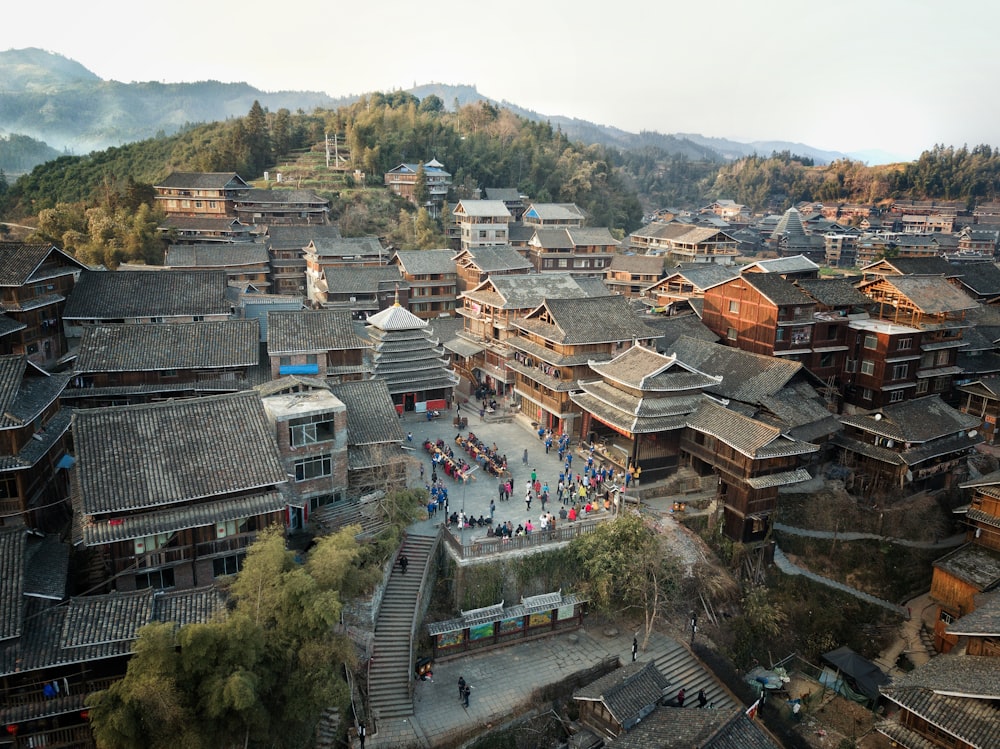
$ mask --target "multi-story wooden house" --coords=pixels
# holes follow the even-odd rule
[[[717,216],[730,223],[745,223],[749,218],[749,210],[746,205],[739,204],[730,199],[720,199],[700,209],[699,213],[709,213]]]
[[[509,244],[509,226],[511,219],[511,214],[502,200],[461,200],[451,213],[460,228],[461,250],[485,247],[505,246]]]
[[[231,172],[223,173],[173,172],[161,182],[154,186],[156,207],[163,211],[167,217],[191,217],[236,218],[236,201],[245,196],[251,188],[238,174]]]
[[[458,252],[454,259],[456,267],[458,292],[465,292],[478,286],[489,277],[501,275],[524,275],[534,270],[532,264],[520,253],[511,247],[486,247],[472,248]]]
[[[168,247],[164,261],[164,268],[171,270],[224,270],[228,283],[250,283],[257,289],[266,293],[271,287],[270,270],[270,260],[266,245],[256,243],[172,245]]]
[[[658,313],[672,315],[692,310],[692,300],[697,300],[699,307],[707,289],[736,277],[738,273],[734,267],[714,264],[701,265],[670,269],[664,278],[648,286],[643,292],[644,300]]]
[[[607,228],[577,227],[560,228],[547,227],[536,229],[527,246],[527,257],[537,273],[566,273],[604,277],[619,245]]]
[[[271,379],[286,375],[307,375],[329,378],[334,382],[363,379],[370,370],[370,342],[359,335],[349,310],[275,311],[267,314],[269,333],[267,343]]]
[[[733,265],[739,252],[737,248],[738,243],[732,236],[716,228],[696,226],[677,222],[667,223],[654,222],[634,232],[629,237],[629,246],[633,251],[644,254],[661,254],[678,263],[714,263],[724,265]]]
[[[165,399],[231,392],[248,389],[259,383],[266,373],[260,366],[260,337],[258,320],[230,320],[169,325],[117,324],[98,324],[84,327],[73,368],[73,377],[62,397],[76,407],[89,407],[136,404]]]
[[[657,282],[664,276],[663,259],[655,256],[629,255],[615,254],[608,267],[604,279],[605,283],[611,291],[632,298],[639,298],[646,289]]]
[[[453,316],[455,312],[457,292],[457,272],[454,252],[449,249],[396,251],[389,264],[398,266],[409,287],[408,307],[411,312],[422,319]]]
[[[536,308],[547,298],[583,298],[611,294],[600,279],[577,277],[566,274],[532,274],[528,275],[492,275],[477,286],[461,295],[457,311],[464,324],[460,337],[474,345],[474,349],[464,348],[454,360],[457,371],[471,384],[477,387],[484,386],[506,396],[514,382],[515,374],[507,365],[512,354],[508,339],[517,334],[513,326],[514,322]]]
[[[293,225],[326,225],[329,221],[330,201],[317,195],[312,190],[292,189],[250,189],[234,198],[234,215],[243,223],[258,226]]]
[[[58,531],[68,516],[65,501],[68,495],[67,457],[70,411],[61,407],[60,397],[69,379],[69,375],[48,375],[21,355],[0,356],[0,503],[0,526],[12,525]]]
[[[841,378],[845,408],[848,412],[877,408],[916,397],[918,384],[917,375],[921,359],[921,330],[907,325],[898,325],[882,320],[861,318],[850,321],[844,370]],[[925,378],[923,385],[925,392],[930,383]]]
[[[102,560],[115,587],[120,591],[142,588],[186,588],[207,585],[216,577],[237,572],[258,531],[272,524],[285,525],[289,503],[281,488],[289,481],[278,453],[273,426],[268,421],[258,393],[250,392],[141,405],[74,411],[72,423],[76,456],[73,480],[74,543]],[[303,477],[317,478],[333,471],[330,462],[318,461],[303,467]]]
[[[484,189],[485,200],[498,200],[504,203],[511,215],[512,222],[520,222],[526,209],[525,200],[527,196],[523,195],[515,188],[492,188],[488,187]]]
[[[81,273],[63,311],[63,324],[67,338],[78,338],[82,333],[83,326],[90,324],[115,323],[176,323],[226,320],[232,316],[231,304],[226,297],[227,283],[225,271],[140,271],[112,272],[87,270]]]
[[[0,353],[25,355],[32,363],[44,368],[52,368],[67,351],[67,344],[63,329],[62,322],[67,297],[74,288],[77,279],[86,266],[52,245],[32,245],[16,242],[0,242],[0,307],[3,313],[0,323]]]
[[[516,373],[515,392],[521,403],[521,411],[541,426],[559,433],[580,434],[581,409],[570,399],[570,393],[578,388],[578,379],[590,377],[592,363],[610,360],[633,344],[650,345],[657,332],[643,324],[624,297],[613,295],[593,298],[547,298],[534,310],[511,323],[518,333],[506,340],[514,352],[506,365]]]
[[[791,256],[775,258],[756,261],[740,268],[740,274],[760,273],[777,275],[789,281],[815,279],[819,278],[819,265],[804,255]]]
[[[328,225],[292,226],[282,225],[280,226],[268,226],[262,239],[268,248],[270,256],[271,288],[272,293],[279,294],[306,296],[306,270],[307,264],[304,256],[307,248],[312,240],[325,238],[341,239],[339,227]]]
[[[528,226],[548,228],[555,227],[583,227],[587,217],[585,212],[573,203],[531,203],[521,217],[521,221]]]
[[[805,364],[815,376],[826,382],[827,386],[840,392],[849,381],[846,370],[847,356],[852,347],[854,335],[849,326],[851,320],[867,320],[870,299],[859,291],[845,278],[831,279],[796,280],[796,285],[816,301],[814,316],[815,322],[812,346],[812,354]]]
[[[950,407],[937,396],[928,396],[888,405],[863,414],[847,415],[841,418],[844,430],[832,439],[840,449],[840,463],[853,471],[853,485],[856,492],[868,497],[892,498],[904,494],[948,488],[967,473],[966,458],[975,446],[984,440],[977,430],[979,420]]]
[[[408,306],[410,297],[410,287],[403,277],[399,265],[330,268],[325,271],[322,279],[311,288],[314,294],[313,305],[329,309],[349,309],[355,320],[361,320],[392,305],[396,301]]]
[[[422,164],[414,163],[402,163],[384,174],[384,183],[390,191],[411,202],[416,202],[415,192],[422,168],[424,181],[428,196],[427,202],[423,206],[435,212],[445,202],[452,183],[452,175],[445,170],[443,164],[434,159]]]
[[[320,301],[319,296],[326,291],[326,270],[331,269],[382,266],[386,265],[391,255],[382,245],[377,237],[344,238],[324,237],[316,237],[307,245],[304,255],[306,262],[306,296],[313,301]]]
[[[223,244],[252,242],[256,239],[253,225],[241,223],[238,218],[230,217],[198,216],[170,216],[157,226],[157,232],[164,240],[174,244],[188,244],[219,243]]]
[[[991,445],[995,443],[997,432],[997,425],[1000,420],[1000,376],[983,377],[961,386],[957,389],[962,393],[959,409],[963,412],[980,419],[980,428],[986,442]]]
[[[883,258],[876,260],[861,267],[862,277],[864,282],[891,276],[920,275],[939,275],[951,280],[959,276],[964,272],[943,258],[934,256],[921,258],[903,257]]]
[[[780,487],[809,480],[812,476],[800,465],[803,457],[818,452],[818,445],[789,437],[782,429],[726,408],[707,398],[687,420],[687,429],[682,432],[680,446],[685,462],[702,475],[716,474],[719,479],[718,499],[722,509],[723,531],[728,538],[743,543],[758,543],[764,541],[771,529]]]

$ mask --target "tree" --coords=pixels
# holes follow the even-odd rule
[[[206,623],[188,625],[176,630],[173,624],[153,624],[142,629],[125,678],[92,697],[91,721],[95,738],[101,749],[200,747],[298,747],[306,744],[321,710],[345,703],[347,692],[342,670],[353,663],[353,649],[346,638],[333,632],[341,611],[339,591],[355,573],[360,549],[354,538],[361,528],[352,526],[319,540],[305,565],[298,563],[293,553],[285,549],[283,532],[277,526],[262,533],[249,551],[243,569],[230,586],[232,605],[228,615]]]
[[[570,548],[582,571],[587,589],[595,606],[605,610],[640,610],[644,618],[644,648],[657,621],[667,610],[679,590],[678,583],[683,574],[677,558],[667,550],[658,534],[644,523],[641,517],[635,514],[627,514],[600,525],[592,532],[575,538]]]
[[[419,111],[424,112],[442,112],[444,109],[444,103],[442,99],[436,95],[430,94],[420,101]]]
[[[430,194],[427,182],[426,172],[422,162],[418,167],[416,175],[416,180],[414,184],[414,191],[413,195],[414,201],[418,207],[426,206],[430,199]]]

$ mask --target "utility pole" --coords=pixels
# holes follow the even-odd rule
[[[325,132],[324,137],[326,164],[328,170],[330,166],[330,155],[329,140],[329,136],[328,132]]]

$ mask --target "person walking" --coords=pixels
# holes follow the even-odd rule
[[[399,563],[401,570],[402,574],[405,574],[407,570],[409,562],[407,557],[404,555],[400,555],[399,559]]]
[[[360,749],[364,749],[366,736],[366,727],[364,723],[358,725],[357,731],[359,742]]]
[[[491,499],[489,510],[489,519],[491,526],[494,517],[495,509],[495,503]]]
[[[464,681],[464,676],[460,676],[458,682],[458,689],[460,700],[463,699],[465,687],[467,686],[465,679]]]
[[[465,709],[469,707],[469,701],[471,693],[471,686],[467,684],[463,687],[462,693],[464,705]]]
[[[638,646],[637,637],[634,637],[633,640],[631,654],[632,652],[632,662],[635,662],[637,659]]]
[[[697,698],[699,708],[704,708],[708,701],[707,697],[705,693],[704,689],[700,689],[698,693]]]
[[[522,462],[526,467],[528,464],[528,451],[526,447],[523,452]]]
[[[525,495],[526,511],[530,511],[532,498],[531,490],[532,489],[528,488]]]

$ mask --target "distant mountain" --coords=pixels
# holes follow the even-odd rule
[[[170,134],[191,123],[219,121],[246,114],[255,99],[273,112],[281,108],[311,110],[317,107],[335,108],[345,102],[319,92],[264,92],[245,83],[206,82],[165,84],[153,82],[127,83],[103,80],[80,65],[60,55],[36,49],[0,51],[0,133],[22,134],[43,141],[54,148],[80,154],[153,137],[158,133]]]
[[[846,157],[845,153],[817,149],[802,143],[779,141],[755,141],[744,143],[722,138],[708,137],[695,134],[680,134],[676,137],[684,138],[714,150],[722,155],[728,160],[735,160],[756,154],[760,156],[767,157],[773,153],[787,151],[792,154],[811,158],[817,164],[827,164]]]

